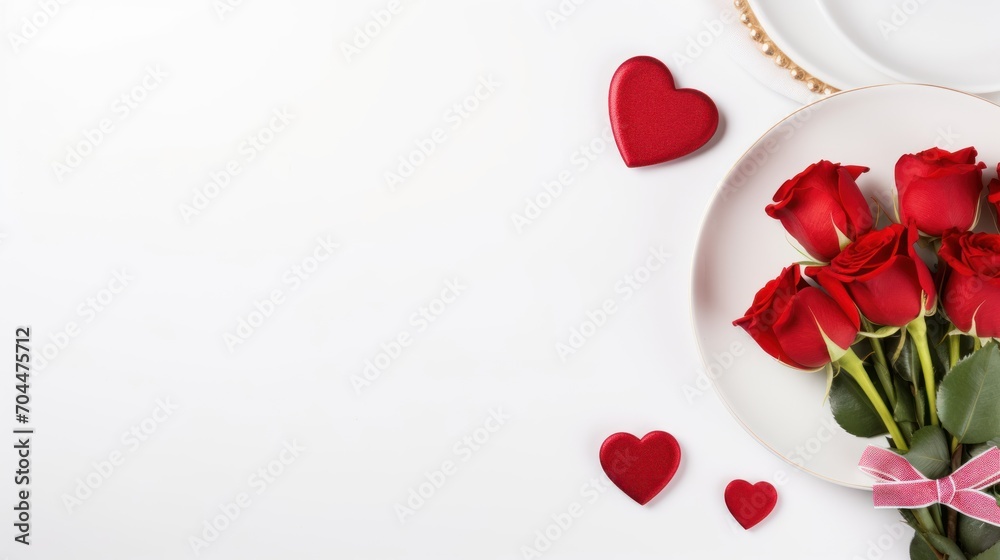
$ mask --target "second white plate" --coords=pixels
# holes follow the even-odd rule
[[[960,2],[937,2],[925,0],[909,0],[901,2],[873,2],[869,0],[815,0],[829,22],[855,50],[875,68],[900,81],[931,83],[975,93],[1000,91],[1000,34],[995,31],[1000,18],[1000,3],[995,0],[964,0]]]

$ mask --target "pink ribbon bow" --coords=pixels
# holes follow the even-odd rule
[[[902,456],[883,448],[869,446],[862,455],[859,465],[860,470],[884,482],[876,482],[872,489],[875,508],[892,508],[913,509],[941,503],[977,520],[1000,526],[1000,507],[994,497],[980,490],[1000,482],[1000,449],[993,447],[972,459],[947,477],[935,480],[927,479]]]

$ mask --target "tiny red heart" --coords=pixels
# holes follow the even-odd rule
[[[749,529],[758,524],[771,513],[777,503],[777,491],[769,482],[759,482],[753,485],[744,480],[734,480],[728,484],[725,490],[725,501],[728,508],[731,513],[744,529]]]
[[[618,149],[628,167],[640,167],[666,162],[694,152],[708,142],[715,134],[719,121],[718,109],[710,97],[700,91],[692,89],[676,89],[673,77],[667,66],[657,59],[649,56],[638,56],[625,61],[616,71],[611,82],[609,105],[612,128]]]
[[[603,469],[611,481],[627,495],[643,506],[654,498],[670,481],[674,476],[680,463],[681,451],[676,439],[668,433],[661,431],[654,431],[645,435],[641,440],[632,434],[624,433],[616,433],[606,439],[600,448],[600,461]]]

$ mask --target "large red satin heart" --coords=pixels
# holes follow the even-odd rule
[[[646,166],[673,160],[696,151],[710,140],[718,128],[719,114],[716,105],[706,94],[694,89],[676,89],[669,69],[660,60],[647,56],[638,56],[625,61],[616,71],[611,83],[609,105],[612,128],[619,151],[628,167]]]
[[[725,501],[729,510],[744,529],[749,529],[759,523],[769,515],[776,505],[777,499],[776,489],[769,482],[759,482],[753,485],[743,480],[735,480],[730,482],[725,491]]]
[[[674,476],[679,466],[681,451],[676,439],[668,433],[661,431],[652,431],[640,439],[628,433],[616,433],[606,439],[600,448],[600,459],[602,467],[611,481],[626,494],[641,505],[645,505],[663,489]]]

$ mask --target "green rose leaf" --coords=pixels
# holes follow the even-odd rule
[[[896,391],[894,382],[894,378],[890,371],[883,364],[876,360],[873,364],[877,377],[882,388],[888,387],[893,392],[886,404],[888,404],[897,399]]]
[[[1000,436],[1000,416],[997,412],[1000,407],[1000,349],[994,341],[984,347],[956,365],[941,384],[938,394],[938,412],[943,426],[962,443],[981,443]]]
[[[893,363],[894,370],[905,380],[912,383],[914,379],[922,379],[922,371],[917,353],[914,345],[911,339],[907,338],[902,344],[901,350],[898,356]]]
[[[969,555],[975,555],[980,554],[994,546],[1000,541],[1000,528],[964,515],[959,515],[958,520],[958,531],[959,543],[963,550]],[[996,550],[1000,554],[1000,547]]]
[[[927,397],[926,389],[922,383],[916,384],[915,407],[915,411],[917,418],[918,425],[922,427],[927,424],[928,413],[927,409],[929,408]]]
[[[923,535],[935,549],[947,555],[948,560],[968,560],[962,551],[956,543],[950,539],[944,536],[931,533]]]
[[[918,522],[913,513],[909,510],[902,509],[898,511],[906,524],[915,531],[920,531],[920,527]]]
[[[910,556],[911,560],[940,560],[940,558],[934,551],[934,549],[947,555],[948,560],[968,560],[958,545],[946,537],[940,535],[929,533],[921,533],[919,532],[915,534],[910,546]]]
[[[1000,560],[1000,543],[992,547],[984,552],[974,557],[972,560]]]
[[[916,533],[911,541],[909,551],[911,560],[939,560],[938,556],[937,556],[927,543],[924,537],[920,533]]]
[[[844,430],[857,437],[873,437],[888,433],[885,425],[861,388],[849,375],[841,374],[834,378],[829,397],[831,409],[835,419]]]
[[[950,473],[951,458],[947,436],[944,430],[938,426],[927,426],[915,432],[911,444],[910,449],[905,455],[906,459],[920,472],[929,479],[936,479]]]
[[[894,381],[895,390],[897,395],[897,401],[893,411],[894,419],[898,422],[911,423],[916,424],[917,420],[914,398],[911,392],[909,385],[897,377]]]

